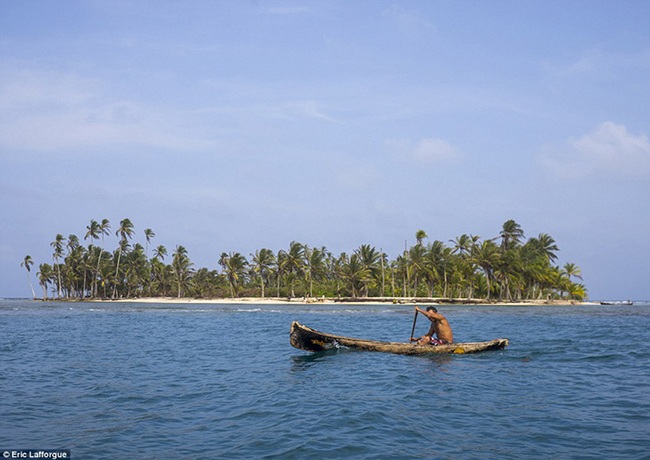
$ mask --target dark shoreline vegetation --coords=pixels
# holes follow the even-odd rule
[[[83,239],[90,242],[85,248],[76,235],[57,235],[50,245],[53,249],[52,264],[40,263],[37,275],[44,299],[136,299],[144,297],[171,297],[195,299],[245,298],[282,298],[331,299],[352,298],[358,301],[391,298],[414,298],[445,299],[452,303],[457,299],[508,302],[586,300],[587,288],[573,279],[582,280],[580,267],[568,262],[561,268],[554,264],[559,250],[553,238],[547,234],[525,240],[524,231],[513,219],[507,221],[498,235],[490,239],[464,234],[447,243],[437,240],[425,244],[426,234],[422,229],[415,232],[416,243],[394,259],[371,245],[361,245],[350,254],[343,252],[337,257],[324,247],[313,247],[293,241],[287,250],[258,249],[249,259],[237,252],[223,253],[217,261],[222,270],[203,268],[195,269],[185,248],[177,244],[167,265],[168,251],[162,244],[149,251],[155,234],[150,228],[144,229],[145,244],[130,244],[135,232],[130,219],[123,219],[114,233],[118,238],[117,248],[111,252],[104,249],[104,237],[112,234],[109,221],[105,219],[100,223],[91,219]],[[34,262],[28,254],[20,265],[25,268],[35,298],[30,273]]]

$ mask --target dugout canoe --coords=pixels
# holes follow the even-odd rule
[[[434,354],[462,354],[503,349],[508,345],[508,339],[502,338],[484,342],[455,343],[448,345],[423,345],[408,343],[377,341],[352,338],[323,333],[294,321],[291,325],[290,338],[290,344],[296,348],[312,352],[317,352],[343,348],[409,355]]]

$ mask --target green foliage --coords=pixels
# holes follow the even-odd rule
[[[83,246],[74,234],[66,238],[58,233],[51,244],[53,264],[40,264],[37,278],[43,290],[43,298],[48,298],[48,288],[58,298],[108,298],[109,292],[112,298],[164,297],[171,296],[182,298],[265,297],[271,293],[278,297],[430,297],[511,301],[556,299],[583,300],[588,296],[584,285],[575,283],[574,279],[582,280],[580,267],[568,262],[561,268],[553,264],[557,259],[558,246],[552,237],[544,233],[525,241],[523,229],[513,220],[506,221],[498,236],[482,240],[479,236],[463,234],[446,244],[440,239],[424,244],[427,235],[422,229],[415,232],[417,243],[392,260],[381,250],[366,244],[360,246],[349,255],[345,252],[336,257],[324,247],[312,247],[295,241],[291,242],[288,249],[275,252],[266,248],[254,252],[249,261],[239,252],[222,253],[218,261],[221,271],[204,268],[194,269],[187,250],[181,245],[176,246],[169,263],[165,263],[168,251],[162,244],[155,248],[150,259],[148,245],[156,235],[149,227],[144,231],[145,247],[138,243],[131,245],[130,241],[135,234],[133,223],[128,219],[122,220],[114,235],[118,237],[117,248],[111,253],[103,248],[105,236],[110,234],[110,223],[104,218],[101,224],[92,219],[87,227],[84,240],[90,240],[88,246]],[[33,262],[28,255],[21,265],[29,272]],[[101,246],[94,245],[101,239]]]

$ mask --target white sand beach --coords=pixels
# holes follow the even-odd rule
[[[353,299],[311,298],[261,298],[253,297],[202,299],[167,297],[146,297],[140,298],[109,300],[93,300],[97,302],[129,302],[179,304],[259,304],[265,305],[310,304],[335,304],[340,303],[360,305],[384,305],[388,304],[405,305],[423,304],[448,306],[459,305],[476,305],[511,306],[524,305],[528,306],[561,305],[596,305],[596,302],[585,302],[561,300],[526,300],[515,302],[486,301],[485,299],[456,299],[402,298],[375,298]]]

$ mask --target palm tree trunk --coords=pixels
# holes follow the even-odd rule
[[[57,268],[57,292],[58,298],[61,298],[61,293],[62,295],[61,288],[61,282],[60,267],[58,263],[57,264],[55,259],[55,264]]]
[[[115,282],[112,297],[113,301],[116,297],[116,293],[119,280],[118,273],[119,275],[119,268],[121,256],[121,247],[118,253],[117,267],[116,265],[116,267]]]
[[[99,275],[102,252],[104,252],[100,250],[97,266],[95,279],[94,288],[93,298],[97,296],[98,286],[97,287]]]
[[[381,266],[381,280],[382,278],[381,285],[381,292],[380,296],[383,297],[385,294],[385,282],[384,263],[383,264],[384,259],[383,248],[380,248],[380,252],[381,254],[380,258]]]
[[[486,300],[489,300],[491,292],[490,279],[489,271],[488,270],[484,268],[485,276],[486,277],[487,293]]]
[[[32,284],[31,279],[29,276],[29,271],[27,271],[27,276],[28,280],[31,290],[33,297],[33,299],[36,299],[36,295]]]
[[[447,274],[446,270],[443,270],[444,286],[443,293],[443,297],[447,298],[448,287]]]

